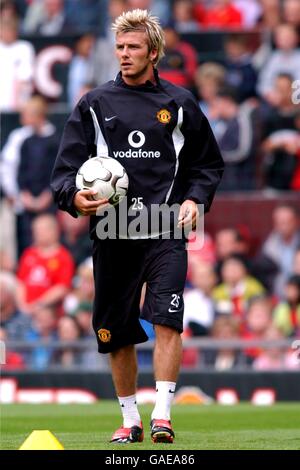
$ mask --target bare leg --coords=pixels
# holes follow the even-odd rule
[[[165,381],[176,382],[178,375],[181,361],[182,351],[182,343],[180,334],[174,329],[167,326],[159,325],[155,325],[156,341],[154,351],[154,372],[156,381]]]
[[[135,349],[133,345],[128,345],[116,351],[110,353],[111,367],[113,380],[117,396],[120,397],[124,397],[132,395],[136,393],[137,373],[137,361],[136,356]]]

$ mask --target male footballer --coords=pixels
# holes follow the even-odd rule
[[[92,155],[108,156],[119,159],[128,174],[129,184],[126,203],[132,214],[151,209],[154,205],[179,204],[178,227],[193,226],[198,214],[198,203],[208,212],[223,171],[223,161],[207,120],[190,92],[159,78],[157,66],[163,54],[164,44],[163,33],[157,18],[152,16],[145,10],[134,10],[121,14],[113,24],[116,40],[116,53],[121,70],[115,79],[91,91],[82,97],[67,121],[52,177],[52,188],[59,207],[75,217],[79,214],[91,217],[90,232],[93,243],[93,254],[95,289],[93,324],[100,353],[109,353],[113,380],[123,418],[122,426],[112,434],[111,443],[143,442],[144,431],[136,401],[137,367],[135,345],[149,339],[138,321],[142,317],[154,324],[156,337],[153,358],[153,363],[156,386],[156,403],[151,416],[150,429],[152,441],[172,443],[175,435],[171,422],[170,411],[181,361],[183,312],[183,293],[187,269],[186,240],[184,236],[175,238],[172,231],[153,233],[149,230],[141,236],[119,236],[118,229],[115,236],[102,239],[96,234],[99,218],[96,214],[107,200],[92,201],[93,190],[77,190],[75,183],[76,173],[81,165]],[[141,290],[145,282],[147,287],[143,309],[140,313]]]

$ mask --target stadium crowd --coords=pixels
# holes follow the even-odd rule
[[[165,32],[166,52],[159,66],[160,76],[193,91],[210,122],[226,163],[225,173],[218,195],[257,190],[264,197],[300,191],[300,0],[98,0],[1,0],[0,68],[0,109],[4,118],[11,113],[19,113],[19,124],[1,144],[1,196],[0,295],[1,317],[0,340],[24,341],[37,347],[22,351],[8,349],[6,369],[45,369],[54,365],[94,367],[100,362],[96,353],[68,344],[83,339],[94,339],[91,323],[94,289],[87,217],[74,219],[68,214],[57,211],[52,198],[49,183],[62,129],[50,118],[57,103],[36,92],[36,54],[31,37],[73,37],[73,51],[68,67],[65,105],[68,111],[86,91],[115,77],[118,70],[113,51],[115,42],[109,25],[123,10],[135,8],[148,8],[160,18]],[[209,337],[219,339],[240,339],[277,340],[300,337],[300,197],[294,205],[280,204],[273,210],[269,235],[255,247],[247,228],[227,226],[225,217],[223,228],[214,233],[205,233],[203,249],[189,251],[189,268],[185,296],[184,337]],[[244,351],[225,349],[201,351],[191,348],[184,351],[183,364],[188,368],[200,363],[223,371],[242,364],[257,370],[300,368],[291,350],[276,347],[269,349],[245,347]],[[221,52],[205,56],[205,43],[198,49],[189,38],[209,34],[213,41],[220,31],[224,32]],[[149,337],[153,337],[153,328],[142,321]],[[52,341],[61,341],[61,348],[51,348]],[[147,354],[139,358],[147,362]]]

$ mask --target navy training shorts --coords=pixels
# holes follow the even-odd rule
[[[118,239],[94,240],[93,251],[93,258],[95,289],[95,296],[93,314],[93,327],[97,337],[99,353],[106,353],[116,350],[127,345],[145,342],[148,338],[139,321],[140,316],[155,325],[165,325],[173,328],[181,333],[183,329],[183,313],[184,309],[183,296],[187,270],[186,239],[157,239],[128,240]],[[144,304],[140,311],[140,303],[142,287],[146,281],[147,286]]]

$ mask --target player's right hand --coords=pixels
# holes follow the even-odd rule
[[[93,197],[98,192],[92,189],[90,190],[80,190],[75,194],[73,203],[78,213],[85,216],[96,215],[97,211],[101,208],[101,209],[108,205],[108,199],[104,199],[94,200]]]

